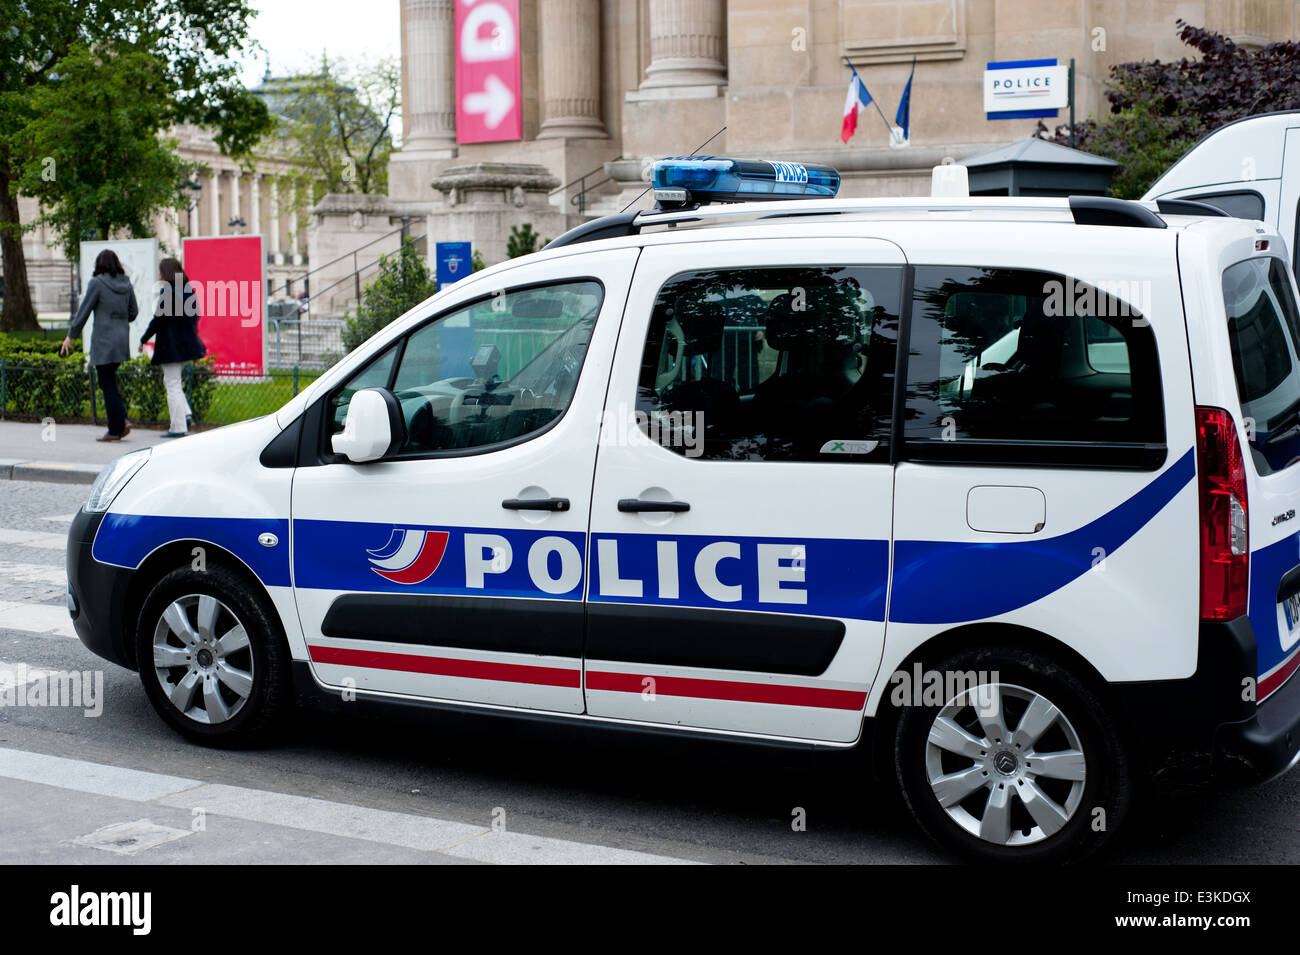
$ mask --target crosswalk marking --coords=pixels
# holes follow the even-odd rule
[[[0,528],[0,544],[65,551],[67,542],[67,534],[13,529],[11,528]]]
[[[202,809],[205,814],[431,852],[477,861],[505,864],[691,864],[686,860],[639,851],[534,835],[419,815],[263,790],[220,784],[0,747],[0,776],[77,791],[189,810]]]
[[[0,583],[13,581],[18,582],[46,584],[64,589],[67,583],[67,574],[63,564],[35,564],[7,561],[0,561]]]
[[[59,605],[26,603],[11,601],[0,601],[0,629],[9,629],[41,634],[75,637],[76,633],[66,607]]]

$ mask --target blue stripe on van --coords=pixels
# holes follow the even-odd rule
[[[96,561],[135,569],[153,551],[164,544],[179,540],[198,540],[223,548],[236,556],[267,586],[290,586],[288,520],[196,517],[169,517],[108,513],[96,534],[91,553]],[[258,536],[266,531],[278,537],[276,547],[267,548],[258,543]]]
[[[1294,650],[1294,646],[1283,649],[1282,641],[1290,636],[1281,632],[1277,615],[1277,591],[1282,577],[1300,562],[1300,533],[1296,533],[1265,547],[1251,552],[1248,606],[1248,615],[1257,645],[1257,669],[1259,674],[1264,674],[1278,665]]]
[[[1096,547],[1111,555],[1160,512],[1195,476],[1194,450],[1189,450],[1157,478],[1119,506],[1077,530],[1053,538],[1008,542],[896,541],[895,548],[895,574],[889,616],[890,622],[939,624],[978,620],[1007,613],[1054,593],[1092,568]]]

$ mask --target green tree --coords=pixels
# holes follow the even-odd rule
[[[69,101],[49,99],[71,77],[85,90],[88,81],[84,58],[92,52],[110,66],[109,85],[119,88],[125,75],[150,77],[131,109],[157,113],[144,135],[188,121],[209,129],[225,154],[242,157],[272,126],[265,104],[242,86],[236,56],[247,44],[247,23],[254,9],[248,0],[0,0],[0,197],[0,248],[4,271],[4,310],[0,328],[37,328],[21,240],[24,225],[19,214],[18,191],[20,182],[53,182],[45,198],[58,206],[69,198],[83,203],[86,192],[74,185],[83,171],[75,163],[60,165],[55,155],[51,181],[50,155],[39,151],[52,142],[47,123],[38,142],[40,110],[53,103],[66,111]],[[158,191],[152,187],[139,190],[140,175],[172,175],[177,167],[162,165],[152,148],[123,150],[120,142],[97,144],[106,151],[120,150],[120,171],[114,182],[128,203],[137,195],[142,209],[134,218],[144,222]],[[90,176],[102,175],[102,164],[91,163]],[[147,162],[141,170],[128,165],[143,158]],[[73,219],[66,215],[54,221],[67,226]]]
[[[1259,113],[1300,108],[1300,43],[1293,41],[1271,44],[1259,50],[1246,50],[1222,35],[1177,20],[1179,38],[1198,53],[1200,58],[1168,63],[1154,61],[1122,63],[1112,67],[1107,94],[1110,116],[1104,121],[1090,118],[1075,125],[1076,147],[1119,161],[1122,165],[1112,182],[1112,194],[1121,198],[1139,198],[1155,180],[1204,135],[1231,121]],[[1065,145],[1069,140],[1068,124],[1049,132],[1040,122],[1039,135]]]
[[[51,225],[61,238],[65,256],[75,261],[80,240],[91,236],[105,240],[120,229],[137,236],[148,234],[153,213],[183,205],[179,185],[195,170],[175,153],[176,140],[163,137],[158,103],[166,99],[165,67],[154,54],[130,49],[120,52],[79,48],[62,60],[62,83],[37,89],[32,97],[34,116],[24,133],[26,151],[43,159],[20,168],[17,184],[21,193],[39,200],[45,212],[38,221]]]
[[[535,231],[530,223],[525,223],[520,226],[512,227],[510,236],[507,242],[506,258],[513,258],[518,257],[536,252],[545,245],[546,241]]]
[[[344,347],[350,352],[391,322],[436,292],[436,285],[424,260],[417,250],[413,239],[406,238],[395,255],[380,257],[378,277],[363,290],[363,298],[355,315],[348,315],[342,334]]]
[[[303,185],[309,185],[313,201],[325,193],[387,194],[387,165],[392,151],[392,124],[400,111],[400,72],[394,60],[382,60],[375,64],[354,66],[322,55],[319,71],[313,74],[278,81],[276,88],[267,94],[279,98],[280,134],[290,155],[298,162]],[[309,191],[299,188],[305,202]]]

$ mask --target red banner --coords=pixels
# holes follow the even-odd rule
[[[185,238],[183,263],[186,274],[197,293],[200,319],[198,329],[209,356],[215,359],[217,374],[262,376],[265,371],[264,299],[265,277],[261,236]]]
[[[456,132],[458,143],[498,142],[522,139],[521,79],[518,0],[455,0],[455,35]]]

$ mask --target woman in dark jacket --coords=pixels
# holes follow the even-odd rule
[[[154,316],[140,341],[142,347],[156,332],[157,338],[151,362],[161,366],[167,395],[170,420],[169,430],[161,436],[167,438],[181,437],[187,433],[191,410],[183,390],[182,373],[186,362],[202,358],[207,352],[197,333],[198,317],[198,302],[195,290],[186,277],[179,261],[168,256],[160,262],[159,271],[161,286]]]
[[[138,307],[131,283],[114,251],[105,249],[97,256],[92,277],[86,287],[83,299],[61,347],[60,354],[67,355],[72,346],[72,338],[78,336],[92,313],[95,317],[90,352],[90,363],[94,366],[103,394],[109,430],[97,441],[119,441],[131,430],[126,420],[126,409],[117,386],[116,374],[119,364],[129,360],[129,324],[137,317]]]

